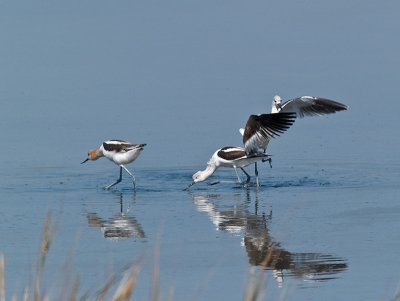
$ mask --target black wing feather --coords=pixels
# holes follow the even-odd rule
[[[243,136],[243,143],[245,147],[247,155],[253,155],[259,153],[261,149],[264,153],[270,139],[274,137],[279,136],[287,130],[294,122],[296,117],[296,113],[292,112],[283,113],[275,114],[271,114],[251,115],[248,119],[245,128]]]
[[[243,143],[245,144],[251,137],[257,133],[261,134],[265,138],[270,138],[278,136],[286,131],[294,122],[296,117],[296,113],[292,112],[285,112],[278,114],[271,114],[251,115],[248,120],[246,124],[245,130],[243,136]]]

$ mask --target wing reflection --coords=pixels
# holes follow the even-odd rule
[[[196,205],[198,210],[207,214],[217,230],[243,235],[243,244],[245,248],[251,265],[260,266],[272,271],[277,282],[281,283],[285,275],[298,278],[317,281],[326,281],[340,277],[337,274],[347,269],[347,260],[330,254],[312,253],[297,253],[286,250],[270,236],[268,227],[272,219],[272,211],[259,213],[258,202],[258,192],[256,192],[255,201],[253,210],[251,210],[251,203],[250,191],[247,190],[245,199],[240,193],[236,194],[229,198],[228,203],[226,198],[218,194],[204,195],[193,195],[193,201]]]
[[[120,239],[133,237],[138,238],[144,238],[145,234],[140,224],[135,217],[128,215],[135,201],[135,194],[133,194],[131,202],[128,205],[127,209],[124,210],[124,205],[122,192],[119,197],[119,213],[109,218],[100,218],[97,213],[89,212],[87,215],[88,223],[90,227],[96,227],[100,228],[102,232],[104,237],[108,239]]]

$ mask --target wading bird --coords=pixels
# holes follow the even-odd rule
[[[279,113],[288,112],[296,113],[296,118],[303,118],[306,116],[317,116],[331,114],[335,113],[340,111],[347,110],[348,106],[342,103],[328,99],[324,98],[309,96],[304,96],[291,99],[283,102],[280,96],[276,95],[273,99],[272,104],[271,114]],[[266,150],[268,141],[264,141],[264,146],[261,140],[258,146],[262,149]],[[243,137],[245,131],[242,127],[239,131]]]
[[[243,168],[249,165],[260,161],[264,162],[269,161],[271,164],[271,159],[265,151],[267,145],[271,138],[278,136],[287,130],[294,122],[296,117],[296,113],[283,113],[279,114],[271,114],[251,115],[248,119],[243,134],[243,141],[244,147],[232,147],[230,146],[219,149],[214,153],[208,162],[205,170],[196,172],[192,177],[193,181],[188,187],[192,186],[196,183],[204,181],[209,177],[220,167],[234,168],[239,181],[241,182],[240,178],[237,173],[237,168],[239,168],[247,175],[247,184],[250,179],[249,175]],[[258,174],[257,165],[255,165],[256,183],[258,187]]]
[[[280,113],[289,113],[287,112],[296,113],[296,118],[302,118],[306,116],[317,116],[331,114],[348,109],[348,106],[342,103],[332,100],[324,98],[318,97],[308,96],[304,96],[291,99],[283,102],[280,96],[276,95],[273,99],[272,103],[271,114]],[[265,153],[269,140],[262,137],[259,137],[257,145],[259,149],[258,151],[264,151]],[[243,140],[246,140],[245,136],[245,129],[241,128],[239,131],[243,137]],[[255,169],[257,169],[257,162],[255,162]]]
[[[109,140],[103,142],[101,146],[97,149],[93,149],[88,152],[87,159],[80,163],[82,164],[90,160],[96,160],[103,156],[107,158],[113,162],[120,167],[120,176],[116,181],[109,185],[104,188],[108,189],[121,182],[122,178],[122,168],[131,176],[134,189],[136,188],[136,181],[134,175],[124,166],[134,161],[139,155],[146,145],[147,144],[133,144],[129,142],[122,140]]]

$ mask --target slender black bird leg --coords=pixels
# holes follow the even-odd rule
[[[250,181],[250,176],[241,166],[240,168],[247,177],[246,183],[249,183]]]
[[[262,162],[269,162],[271,169],[272,167],[272,158],[267,158],[269,159],[263,159]]]
[[[107,189],[107,190],[112,187],[121,182],[122,178],[122,168],[120,165],[120,174],[119,179],[116,180],[116,181],[109,185],[104,188]]]
[[[258,173],[257,162],[255,162],[255,169],[256,183],[256,187],[259,187],[259,182]]]

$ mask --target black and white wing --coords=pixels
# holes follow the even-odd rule
[[[278,136],[286,131],[294,122],[296,117],[296,113],[290,112],[283,112],[285,113],[274,114],[270,114],[252,115],[249,117],[244,130],[243,137],[243,142],[247,155],[253,155],[262,152],[264,153],[271,138]]]
[[[347,110],[348,106],[342,103],[329,99],[310,96],[304,96],[292,99],[286,101],[281,104],[279,112],[295,112],[300,119],[306,116],[312,116],[330,114],[335,113],[339,111]]]
[[[121,153],[130,151],[134,149],[141,149],[147,144],[133,144],[127,141],[115,139],[113,140],[104,141],[102,145],[105,151],[106,150],[107,151]]]

